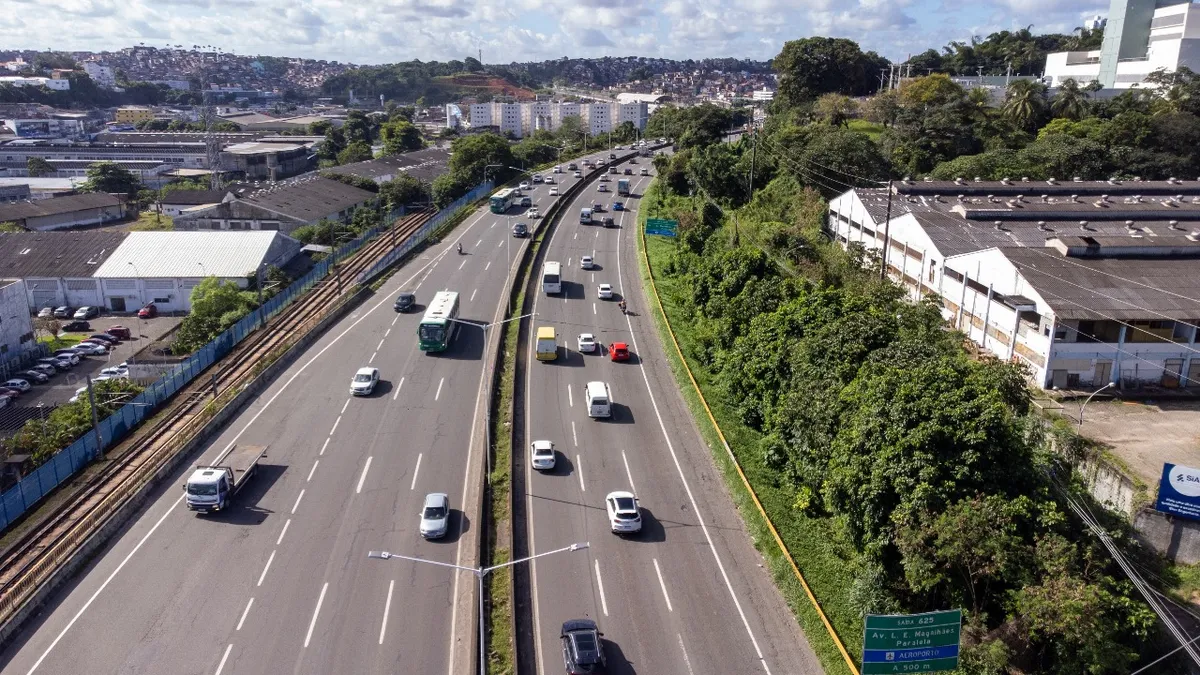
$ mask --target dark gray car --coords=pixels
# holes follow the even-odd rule
[[[601,640],[603,634],[599,632],[595,622],[587,619],[577,619],[564,622],[562,626],[561,635],[565,672],[569,675],[593,675],[605,672],[606,661]]]
[[[415,293],[403,292],[398,295],[394,303],[394,310],[398,312],[407,312],[413,309],[416,305]]]

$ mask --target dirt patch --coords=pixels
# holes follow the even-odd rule
[[[459,74],[459,75],[435,77],[432,81],[434,85],[445,90],[461,93],[467,95],[477,95],[485,93],[490,93],[497,96],[510,96],[520,100],[533,100],[537,97],[532,90],[521,87],[502,78],[483,75]]]
[[[1085,422],[1080,431],[1082,435],[1103,444],[1140,479],[1150,486],[1157,485],[1164,462],[1200,467],[1200,401],[1127,402],[1113,401],[1093,401],[1087,405],[1084,417]],[[1078,407],[1067,401],[1064,412],[1077,419]]]

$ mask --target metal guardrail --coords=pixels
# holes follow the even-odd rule
[[[249,335],[328,275],[335,261],[355,252],[398,220],[403,215],[403,210],[387,214],[386,224],[368,231],[337,249],[334,254],[318,263],[304,276],[265,302],[259,310],[252,312],[162,376],[124,406],[97,424],[99,434],[89,432],[58,452],[12,487],[0,494],[0,530],[7,528],[47,494],[90,463],[106,449],[123,438],[146,418],[154,414],[160,405],[194,380],[197,375],[222,358]]]

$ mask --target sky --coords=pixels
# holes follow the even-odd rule
[[[240,54],[304,57],[362,64],[459,59],[482,50],[484,64],[547,60],[565,57],[639,56],[671,58],[739,57],[765,60],[777,55],[784,41],[816,35],[846,37],[895,61],[957,39],[1032,26],[1035,33],[1069,32],[1094,15],[1107,13],[1108,3],[1102,0],[670,0],[479,0],[53,0],[3,0],[0,25],[6,48],[105,51],[143,44],[155,47],[209,45]]]

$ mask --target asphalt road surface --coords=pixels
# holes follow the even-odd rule
[[[478,526],[460,511],[469,465],[483,461],[468,454],[483,371],[484,330],[462,325],[449,351],[429,356],[418,350],[416,333],[424,306],[438,290],[459,291],[462,319],[484,325],[495,320],[506,276],[527,240],[511,238],[511,225],[523,210],[500,217],[484,207],[439,244],[408,263],[375,296],[335,324],[238,415],[192,463],[209,463],[232,443],[269,445],[257,475],[225,512],[199,517],[186,509],[181,488],[190,467],[166,483],[132,525],[50,603],[39,619],[0,652],[2,673],[143,673],[200,674],[463,673],[467,665],[451,663],[451,645],[474,637],[454,634],[454,590],[474,577],[432,565],[366,559],[367,551],[377,548],[454,564],[477,543]],[[449,535],[441,541],[423,541],[418,532],[418,515],[426,492],[448,492],[453,510]],[[351,376],[363,365],[380,367],[382,380],[373,396],[352,399],[348,392]],[[399,290],[416,290],[419,308],[410,314],[394,314],[391,303]],[[529,192],[542,211],[554,200],[545,185]],[[574,182],[569,173],[562,173],[560,191]],[[453,251],[462,242],[464,256]]]
[[[638,197],[651,178],[633,175],[631,199],[587,187],[562,216],[545,258],[563,263],[563,294],[537,293],[534,326],[555,326],[561,342],[557,361],[536,362],[531,346],[527,375],[527,440],[553,440],[557,449],[557,469],[539,474],[526,465],[528,522],[531,552],[549,551],[578,542],[591,542],[587,550],[551,555],[533,561],[532,578],[539,674],[563,672],[559,633],[563,620],[587,617],[597,621],[604,636],[611,673],[754,674],[822,673],[816,658],[758,556],[676,386],[654,329],[639,275],[636,250]],[[611,533],[605,508],[606,494],[620,489],[637,494],[644,523],[641,534],[622,538]],[[583,393],[587,381],[607,381],[614,403],[612,420],[589,419]],[[629,210],[612,212],[617,228],[579,224],[579,210],[595,201],[622,200]],[[626,342],[635,356],[626,363],[611,362],[607,348],[592,355],[577,352],[577,336],[587,331],[601,343]],[[597,284],[610,283],[616,291],[612,300],[598,300]],[[579,267],[581,255],[592,255],[598,268],[590,272]],[[647,159],[639,158],[633,172],[652,167]],[[626,297],[630,315],[623,316],[617,304]]]

